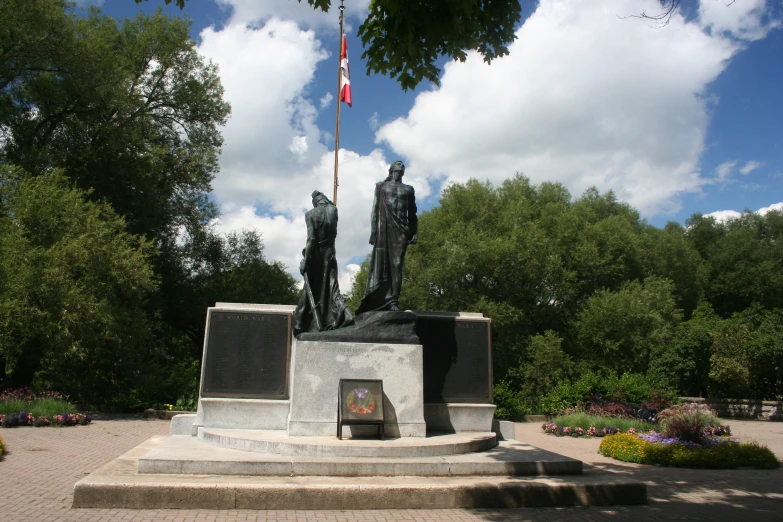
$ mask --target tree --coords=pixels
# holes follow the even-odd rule
[[[674,283],[673,291],[676,301],[677,307],[683,310],[685,317],[689,318],[703,298],[708,279],[709,268],[693,243],[687,239],[687,230],[677,223],[670,222],[662,229],[650,226],[645,228],[642,237],[644,256],[644,266],[648,273],[667,278]]]
[[[435,63],[442,57],[465,62],[467,51],[475,50],[482,55],[487,63],[509,53],[508,45],[516,39],[515,28],[521,19],[521,6],[518,0],[374,0],[370,3],[369,14],[357,31],[365,48],[362,58],[366,61],[367,74],[384,74],[396,79],[404,90],[413,89],[424,79],[439,85],[440,67]],[[328,12],[331,6],[331,0],[306,0],[312,8]],[[166,4],[174,2],[183,9],[187,0],[165,0]]]
[[[648,374],[669,384],[687,396],[707,396],[709,392],[709,382],[710,360],[712,354],[714,339],[721,324],[721,320],[709,303],[703,302],[695,310],[689,319],[677,325],[672,341],[656,350],[651,357]]]
[[[715,336],[710,363],[710,396],[772,400],[783,400],[783,310],[766,310],[755,304],[744,311],[734,314],[731,319],[722,321]]]
[[[0,92],[0,166],[23,165],[25,173],[19,175],[26,184],[57,170],[87,200],[119,214],[125,231],[155,251],[146,259],[153,267],[155,284],[136,302],[143,311],[144,327],[139,327],[138,341],[123,356],[129,361],[146,360],[155,366],[146,372],[151,381],[143,397],[131,389],[132,374],[105,387],[109,391],[126,384],[123,406],[150,406],[154,394],[170,403],[183,386],[192,387],[191,378],[180,379],[180,368],[192,373],[201,355],[206,308],[217,301],[294,302],[293,281],[279,265],[264,260],[261,236],[253,233],[224,238],[218,236],[208,223],[218,214],[209,197],[222,139],[219,128],[230,114],[215,66],[202,60],[189,36],[190,22],[157,14],[119,22],[93,8],[85,18],[72,13],[72,4],[59,0],[3,0],[0,4],[0,79],[3,83]],[[52,376],[69,367],[61,357],[46,362]],[[29,350],[31,368],[41,359]],[[76,273],[69,283],[78,286],[83,279]],[[119,394],[103,395],[106,402],[114,401]],[[99,279],[82,278],[99,286]],[[94,392],[83,389],[84,398]]]
[[[77,396],[86,401],[102,400],[114,394],[125,395],[131,390],[147,387],[152,379],[160,378],[153,363],[159,359],[160,351],[152,339],[150,322],[144,308],[145,300],[156,285],[150,261],[153,251],[151,243],[125,231],[125,222],[107,204],[88,201],[88,193],[75,188],[59,171],[36,177],[25,177],[19,170],[5,167],[0,172],[0,355],[5,358],[8,372],[16,386],[37,382]]]
[[[530,361],[528,356],[529,338],[550,330],[560,336],[564,353],[572,357],[578,356],[575,327],[577,315],[592,294],[602,289],[619,290],[626,280],[643,278],[641,235],[643,227],[636,212],[626,204],[618,202],[612,193],[601,194],[593,188],[574,201],[562,185],[549,183],[533,186],[525,176],[516,175],[498,187],[472,180],[464,184],[453,184],[444,190],[439,206],[420,215],[418,245],[408,251],[401,302],[405,308],[441,311],[479,311],[493,319],[493,345],[494,373],[498,380],[504,379],[511,370],[521,372]],[[353,293],[362,291],[354,286]]]
[[[579,315],[577,327],[580,347],[580,358],[597,370],[610,369],[617,374],[625,372],[646,373],[650,359],[654,354],[665,349],[672,340],[677,325],[681,318],[681,312],[677,309],[673,296],[673,284],[668,280],[656,277],[647,277],[643,283],[633,280],[628,282],[617,292],[606,290],[600,291],[591,296]]]
[[[218,127],[225,123],[230,108],[222,99],[223,91],[214,65],[203,63],[188,35],[190,22],[161,15],[141,16],[121,24],[93,9],[85,19],[67,11],[69,5],[60,0],[8,0],[0,3],[0,17],[18,24],[12,30],[0,32],[0,47],[12,50],[0,56],[0,71],[6,71],[0,114],[5,137],[0,160],[18,165],[34,175],[59,167],[95,200],[106,200],[125,218],[129,230],[163,241],[173,241],[183,227],[196,229],[216,214],[207,196],[212,178],[218,170],[217,157],[222,140]],[[36,36],[16,41],[17,33]]]
[[[686,236],[700,253],[705,262],[705,297],[713,306],[716,312],[724,318],[748,308],[755,302],[768,309],[783,308],[783,212],[771,211],[762,216],[752,212],[747,212],[737,219],[732,219],[725,223],[718,223],[711,217],[706,218],[700,215],[689,217]]]

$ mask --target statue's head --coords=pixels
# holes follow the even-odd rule
[[[327,205],[333,203],[324,194],[317,190],[312,193],[312,202],[314,208],[320,205]]]
[[[398,160],[391,165],[389,169],[389,177],[386,179],[392,179],[395,181],[400,181],[404,174],[405,170],[405,166],[402,162]]]

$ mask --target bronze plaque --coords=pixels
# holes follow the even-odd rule
[[[459,402],[492,403],[492,368],[490,324],[485,318],[481,320],[462,318],[447,314],[438,315],[419,312],[417,316],[416,330],[423,346],[423,389],[425,403]]]
[[[201,393],[201,397],[277,398],[284,399],[288,397],[288,379],[291,338],[290,314],[243,310],[239,311],[209,309],[208,316]]]

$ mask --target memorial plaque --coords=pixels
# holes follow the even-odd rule
[[[340,379],[338,386],[338,405],[337,438],[342,440],[342,425],[358,426],[363,425],[377,425],[379,437],[384,438],[383,389],[383,381],[379,379]]]
[[[424,403],[465,402],[492,403],[492,366],[490,332],[489,320],[461,318],[453,314],[436,315],[417,313],[416,330],[423,346]]]
[[[266,398],[287,398],[291,337],[290,314],[240,310],[236,311],[209,309],[202,375],[201,397]]]

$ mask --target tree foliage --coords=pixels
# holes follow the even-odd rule
[[[76,191],[65,208],[53,197],[44,198],[37,220],[77,220],[88,211],[101,214],[110,225],[78,240],[66,234],[63,245],[75,245],[84,240],[108,268],[113,254],[122,267],[88,270],[82,257],[70,268],[62,263],[76,255],[73,250],[35,250],[14,234],[2,236],[9,245],[0,272],[14,274],[14,287],[3,286],[15,299],[7,302],[43,323],[24,331],[23,320],[7,309],[11,327],[6,361],[13,384],[50,383],[82,400],[126,407],[150,407],[152,400],[173,403],[181,393],[191,393],[201,354],[206,308],[218,301],[294,303],[294,282],[281,266],[264,259],[261,235],[255,231],[222,237],[209,226],[217,212],[209,197],[222,139],[219,129],[230,113],[215,66],[201,59],[189,35],[190,22],[157,13],[119,22],[93,8],[84,17],[73,14],[72,4],[59,0],[5,0],[0,3],[0,131],[0,163],[8,172],[2,189],[28,195],[36,183]],[[111,297],[123,269],[135,270],[116,242],[131,236],[142,245],[150,283],[123,290],[122,297]],[[16,266],[26,254],[36,261],[27,272]],[[108,287],[107,301],[91,305],[91,297]],[[35,278],[48,283],[32,291]],[[7,221],[20,218],[6,208]],[[66,316],[55,315],[60,306]],[[5,231],[18,230],[7,224]]]
[[[645,375],[645,394],[653,382],[693,395],[740,396],[774,398],[780,396],[777,325],[782,295],[781,213],[749,214],[724,224],[696,215],[684,227],[672,222],[661,229],[645,223],[634,209],[611,194],[591,189],[574,199],[562,185],[547,182],[534,187],[526,177],[517,174],[497,187],[474,180],[446,187],[439,205],[419,216],[419,243],[408,251],[401,303],[404,308],[439,311],[479,311],[492,318],[494,370],[497,400],[507,414],[530,413],[552,404],[544,402],[547,390],[589,373],[599,380],[631,375]],[[362,270],[355,279],[353,295],[362,295]]]
[[[436,62],[443,57],[454,60],[465,61],[468,51],[476,51],[484,57],[484,61],[488,63],[509,53],[508,45],[515,40],[515,26],[521,21],[521,6],[519,0],[371,0],[367,17],[357,30],[365,49],[362,57],[366,63],[367,74],[384,74],[394,78],[404,90],[415,88],[423,79],[439,85],[441,68]],[[328,12],[332,4],[332,0],[305,0],[313,8]],[[165,0],[166,4],[174,2],[182,9],[187,0]]]
[[[222,140],[218,127],[224,124],[229,113],[215,65],[203,63],[188,35],[190,22],[158,14],[138,17],[122,24],[94,10],[85,18],[68,13],[62,0],[9,0],[0,4],[0,16],[15,28],[0,33],[0,47],[12,50],[0,57],[0,70],[7,71],[0,104],[5,141],[2,160],[19,165],[35,175],[59,167],[83,189],[91,189],[94,199],[106,199],[126,220],[129,230],[166,241],[172,240],[183,226],[194,228],[216,214],[207,197],[212,179],[218,169],[217,156]],[[17,32],[35,35],[16,41]]]
[[[29,384],[34,378],[89,401],[106,393],[118,393],[139,385],[145,366],[159,356],[151,334],[151,324],[144,308],[145,299],[155,289],[156,283],[150,262],[153,251],[152,244],[141,237],[125,232],[125,222],[107,204],[90,202],[85,192],[72,187],[70,182],[58,171],[37,177],[25,177],[17,170],[4,168],[0,180],[0,351],[15,379]]]

